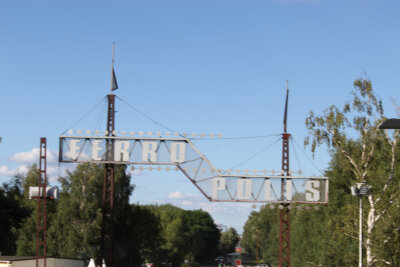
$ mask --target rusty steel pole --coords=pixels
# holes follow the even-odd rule
[[[290,213],[289,204],[283,203],[283,207],[280,211],[280,219],[279,252],[279,267],[290,267]],[[282,136],[283,145],[282,154],[282,171],[284,176],[289,176],[289,143],[290,133],[283,133]],[[287,200],[286,179],[282,179],[281,188],[281,197],[283,201]]]
[[[43,266],[46,267],[47,245],[47,195],[46,191],[47,183],[47,174],[46,176],[47,164],[46,151],[47,149],[46,138],[42,137],[40,139],[39,166],[38,186],[37,209],[36,237],[36,267],[39,267],[39,263],[41,258],[43,261]]]
[[[108,267],[114,267],[113,253],[114,251],[114,190],[114,164],[106,163],[104,170],[103,190],[102,199],[102,224],[101,239],[100,256],[98,260],[98,264],[101,265],[104,258]],[[114,136],[115,124],[115,95],[111,93],[112,94],[107,95],[108,101],[107,130],[107,136]],[[114,157],[114,140],[107,140],[106,147],[106,155],[107,161],[112,161]]]
[[[288,197],[286,189],[287,183],[287,178],[282,179],[281,186],[281,201],[283,201],[282,208],[280,211],[280,220],[279,243],[279,256],[278,261],[279,267],[290,267],[290,214],[289,203],[284,203],[292,197]],[[287,85],[285,107],[284,118],[283,122],[282,145],[282,176],[289,176],[289,140],[291,135],[287,131],[287,121],[288,99],[289,95],[288,80]]]

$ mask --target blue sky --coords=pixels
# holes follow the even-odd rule
[[[51,154],[49,166],[50,179],[55,180],[69,165],[57,165],[58,136],[73,125],[75,129],[105,129],[103,97],[109,92],[112,43],[116,41],[115,68],[119,89],[115,93],[125,102],[174,131],[193,133],[221,133],[225,137],[237,137],[281,134],[286,82],[289,79],[290,95],[288,129],[298,144],[295,157],[293,147],[291,164],[294,170],[301,169],[307,175],[320,175],[314,164],[323,171],[330,157],[325,149],[320,149],[313,164],[306,158],[311,158],[309,151],[302,153],[303,138],[308,134],[303,123],[311,110],[319,113],[330,105],[341,105],[351,98],[352,82],[359,77],[371,78],[377,95],[383,99],[388,118],[396,115],[391,103],[392,98],[398,103],[398,76],[400,69],[399,2],[383,0],[274,0],[212,0],[80,1],[13,1],[3,0],[0,4],[0,79],[2,98],[0,109],[2,117],[0,152],[0,182],[7,181],[15,171],[25,171],[27,165],[37,162],[37,149],[41,135],[47,138]],[[132,181],[137,187],[130,201],[141,203],[172,203],[185,208],[202,208],[210,212],[218,223],[235,227],[240,231],[251,209],[251,205],[208,203],[181,173],[133,172]],[[273,136],[265,138],[230,140],[196,141],[194,145],[218,168],[231,168],[276,141],[280,137]],[[122,102],[117,100],[116,130],[153,131],[167,131],[163,127],[144,117]],[[239,168],[280,170],[281,145],[277,143]],[[77,121],[93,108],[91,113],[76,125]]]

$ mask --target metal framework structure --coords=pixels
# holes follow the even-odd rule
[[[284,202],[283,207],[280,211],[280,225],[279,248],[279,267],[290,267],[290,213],[289,204],[285,204]],[[289,176],[289,142],[290,134],[286,132],[282,134],[283,147],[282,145],[282,170],[284,176]],[[281,197],[283,198],[283,202],[287,198],[285,190],[286,184],[287,179],[282,179],[282,184],[281,191],[282,189]]]
[[[107,262],[107,266],[112,267],[114,266],[113,255],[114,245],[114,230],[113,232],[114,224],[114,164],[110,163],[105,164],[104,173],[103,187],[102,200],[102,221],[101,240],[100,255],[97,263],[101,266],[103,258]],[[114,136],[115,124],[115,96],[116,95],[112,94],[107,95],[108,99],[107,131],[107,136]],[[108,140],[106,146],[106,156],[108,160],[113,158],[113,148],[114,140]]]
[[[47,167],[46,151],[47,149],[46,138],[42,137],[40,140],[39,168],[38,183],[39,195],[37,198],[37,213],[36,236],[36,267],[39,267],[40,260],[43,260],[44,267],[46,267],[47,241],[46,237],[47,235],[47,195],[46,191],[47,183],[47,177],[46,173]]]
[[[104,260],[108,267],[114,267],[113,251],[114,239],[114,164],[152,165],[158,165],[157,170],[163,169],[181,171],[199,190],[208,200],[218,202],[251,202],[279,204],[283,207],[280,212],[279,267],[290,267],[290,204],[327,204],[328,200],[329,182],[327,177],[298,177],[290,175],[289,166],[289,142],[291,135],[286,131],[287,125],[288,87],[287,89],[282,138],[282,167],[281,175],[233,174],[229,171],[225,173],[215,168],[207,158],[199,152],[188,138],[136,137],[116,136],[115,127],[115,96],[112,91],[117,88],[114,71],[112,67],[112,77],[111,93],[107,95],[108,101],[107,129],[104,136],[60,136],[59,162],[90,163],[105,163],[102,200],[102,221],[100,250],[97,264],[101,265]],[[304,194],[292,194],[292,188],[303,190]],[[83,132],[78,130],[78,135]],[[281,183],[276,183],[278,178]],[[85,134],[91,134],[90,130]],[[149,170],[154,169],[150,165]],[[279,196],[279,185],[281,188]]]
[[[60,136],[59,162],[68,163],[122,164],[131,164],[140,170],[153,170],[180,171],[188,178],[209,201],[218,202],[242,202],[284,204],[327,204],[328,198],[328,181],[326,177],[291,176],[283,175],[269,175],[258,172],[254,174],[242,174],[230,172],[224,173],[213,165],[194,145],[188,138],[137,137],[117,136],[78,136]],[[284,187],[285,197],[281,196],[282,180],[285,180]],[[113,156],[106,146],[114,148]],[[293,189],[297,194],[292,194]],[[115,157],[110,159],[110,155]]]
[[[279,247],[279,257],[278,259],[279,267],[290,267],[290,214],[289,203],[284,203],[283,207],[280,211],[280,224]],[[288,99],[289,93],[288,82],[287,80],[287,85],[285,107],[283,124],[283,128],[284,132],[282,135],[282,175],[289,176],[289,141],[290,135],[287,131],[287,119]],[[281,179],[281,200],[285,202],[288,198],[286,190],[286,185],[287,179]]]

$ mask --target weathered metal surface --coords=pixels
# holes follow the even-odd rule
[[[279,267],[290,267],[290,210],[287,202],[280,211],[280,225],[279,248]],[[291,198],[291,193],[286,189],[288,189],[287,185],[292,183],[292,179],[288,179],[289,173],[289,142],[290,134],[286,132],[286,125],[285,127],[285,131],[282,135],[282,172],[286,177],[282,179],[281,184],[281,199],[285,202]],[[286,111],[285,116],[286,118]]]
[[[44,267],[46,267],[47,245],[47,197],[37,197],[37,212],[36,235],[36,267],[39,267],[39,262],[42,258]],[[47,149],[46,138],[41,137],[40,140],[39,165],[38,186],[39,192],[46,192],[47,184],[47,177],[46,173],[47,167],[46,151]],[[45,195],[44,193],[41,195]]]
[[[60,136],[60,162],[66,162],[120,164],[149,165],[166,166],[173,166],[170,170],[176,169],[181,171],[200,191],[208,200],[218,202],[292,203],[303,203],[326,204],[328,199],[328,179],[323,177],[289,176],[288,168],[280,175],[233,174],[216,169],[211,163],[193,144],[190,139],[182,138],[123,137],[111,136],[104,137],[82,136]],[[113,153],[106,153],[109,148],[113,149]]]
[[[106,162],[104,170],[103,190],[102,197],[102,223],[101,236],[100,255],[98,261],[98,265],[102,265],[102,260],[104,259],[109,267],[114,267],[114,261],[113,257],[114,247],[114,180],[114,164]],[[107,95],[108,101],[107,128],[108,137],[113,136],[113,132],[115,128],[115,95],[112,94]],[[110,139],[106,139],[105,144],[104,157],[107,162],[114,158],[114,142]]]

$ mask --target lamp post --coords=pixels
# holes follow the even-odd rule
[[[359,267],[362,267],[362,216],[362,196],[367,196],[370,194],[371,190],[371,186],[370,186],[364,182],[362,183],[358,183],[354,185],[350,188],[351,190],[351,194],[354,196],[359,197]]]
[[[379,127],[379,129],[400,129],[400,119],[399,119],[391,118],[393,119],[388,119],[380,124]]]

